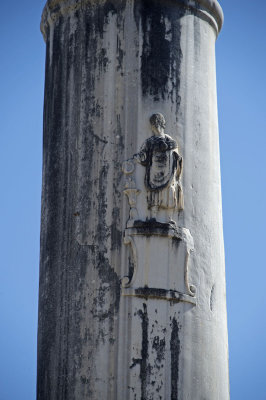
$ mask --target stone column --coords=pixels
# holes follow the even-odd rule
[[[222,24],[222,11],[216,0],[48,0],[43,12],[41,28],[47,46],[45,82],[41,242],[38,347],[38,371],[37,400],[203,400],[229,400],[225,283],[215,65],[215,41]]]

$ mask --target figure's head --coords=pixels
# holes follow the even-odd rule
[[[158,136],[164,133],[165,126],[166,124],[165,119],[163,115],[159,113],[155,113],[157,114],[153,114],[150,118],[150,122],[153,133]]]

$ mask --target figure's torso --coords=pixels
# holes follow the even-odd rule
[[[177,147],[176,142],[172,138],[167,135],[163,137],[159,137],[153,136],[147,140],[148,160],[148,167],[146,171],[146,184],[150,190],[159,190],[164,188],[168,186],[173,178],[174,170],[174,161],[175,159],[173,150]]]
[[[172,177],[173,167],[173,157],[172,150],[163,152],[154,151],[151,156],[151,163],[149,173],[148,182],[151,189],[156,189],[167,186]]]

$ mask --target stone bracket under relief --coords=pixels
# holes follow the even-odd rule
[[[189,262],[189,256],[194,247],[193,243],[193,239],[188,229],[179,227],[174,224],[168,224],[160,223],[154,220],[146,221],[135,221],[134,226],[125,230],[124,243],[131,246],[134,264],[134,271],[132,277],[124,277],[122,281],[122,294],[125,296],[132,296],[146,298],[154,298],[176,302],[188,302],[196,305],[196,290],[194,286],[189,284],[188,268]]]

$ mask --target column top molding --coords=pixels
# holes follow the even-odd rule
[[[47,0],[46,4],[43,10],[40,27],[45,41],[46,41],[46,37],[47,27],[51,24],[55,22],[59,17],[78,10],[78,9],[83,8],[89,3],[95,0]],[[193,10],[197,13],[196,15],[200,18],[207,20],[215,29],[218,35],[222,27],[223,23],[223,12],[221,7],[217,0],[171,0],[174,2],[179,3],[189,10]]]

